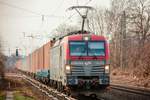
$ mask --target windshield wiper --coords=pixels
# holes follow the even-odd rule
[[[83,51],[82,49],[80,56],[79,54],[79,59],[83,59],[82,55],[83,57],[83,55],[81,54],[86,52],[86,48],[85,47]]]
[[[97,55],[96,57],[95,53],[92,53],[92,56],[94,56],[93,59],[97,59]],[[88,49],[89,51],[93,51],[89,48]]]
[[[95,56],[95,52],[94,54],[93,57],[94,55],[93,59],[98,59],[96,55]]]

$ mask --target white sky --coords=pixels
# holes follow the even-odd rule
[[[44,43],[46,42],[46,36],[49,36],[51,31],[61,24],[64,23],[74,23],[77,21],[72,19],[72,21],[66,19],[76,11],[66,11],[66,9],[74,5],[84,5],[88,2],[91,1],[88,5],[92,6],[93,7],[105,7],[109,8],[110,2],[110,0],[0,0],[0,36],[1,36],[3,40],[1,40],[1,41],[3,45],[3,50],[5,54],[9,55],[9,51],[14,54],[16,47],[21,48],[20,52],[24,51],[21,49],[26,48],[26,53],[28,53],[32,50],[39,47]],[[25,38],[23,37],[23,33],[25,33],[27,37],[28,36],[32,34],[35,36],[36,35],[40,35],[40,39]],[[42,15],[48,15],[44,17],[44,21],[42,21]],[[77,17],[77,13],[76,15],[71,18],[73,18]],[[58,17],[54,17],[54,15],[56,16]]]

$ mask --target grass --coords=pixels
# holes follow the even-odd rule
[[[0,91],[0,100],[5,100],[5,95],[4,91]]]
[[[27,85],[27,82],[21,79],[12,79],[14,80],[10,79],[6,79],[5,81],[7,81],[5,83],[11,82],[11,88],[13,92],[13,99],[16,100],[38,100],[40,98],[38,94],[36,94],[36,90],[34,94],[34,92],[30,87],[28,83]],[[1,89],[1,88],[0,89],[0,100],[5,100],[6,98],[6,89],[4,88]],[[0,87],[3,87],[1,85]],[[6,83],[5,85],[7,85]]]
[[[0,96],[0,100],[5,100],[5,96]]]
[[[28,96],[24,95],[19,92],[16,92],[14,95],[14,100],[34,100],[34,99]]]

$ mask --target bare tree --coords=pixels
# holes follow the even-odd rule
[[[135,2],[133,2],[133,6],[129,8],[131,9],[127,10],[131,13],[129,14],[130,18],[130,22],[131,20],[130,26],[132,26],[131,29],[129,29],[131,33],[132,32],[138,37],[139,41],[140,44],[141,42],[142,46],[150,35],[150,1],[148,0],[135,0]]]
[[[112,33],[111,52],[111,61],[113,66],[120,66],[120,60],[122,56],[120,56],[121,54],[121,46],[126,46],[126,57],[128,66],[127,68],[132,70],[134,75],[138,75],[141,77],[145,77],[149,76],[150,71],[149,68],[150,63],[149,62],[149,50],[148,50],[150,45],[149,41],[150,37],[150,1],[148,0],[112,0],[111,9],[106,12],[107,16],[106,15],[107,19],[107,31],[109,31]],[[125,17],[126,19],[126,28],[125,26],[126,33],[126,37],[125,39],[121,38],[123,34],[122,33],[122,24],[122,12],[125,11],[126,13]],[[123,45],[122,42],[123,41],[126,45]]]
[[[59,36],[64,35],[70,32],[79,30],[80,28],[77,26],[70,25],[64,24],[59,25],[56,29],[55,29],[52,31],[53,35],[51,35],[55,37]]]
[[[105,14],[105,9],[97,8],[97,9],[96,13],[95,11],[90,13],[88,17],[87,23],[88,21],[87,25],[88,23],[88,27],[90,31],[94,32],[99,35],[103,35],[107,32],[104,31],[106,30],[105,25],[106,25],[105,22],[105,16],[104,12]]]
[[[1,52],[1,43],[0,45],[0,79],[4,77],[4,61],[5,59],[2,53]]]

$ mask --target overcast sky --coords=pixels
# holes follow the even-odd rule
[[[76,13],[69,21],[68,17],[69,17],[76,12],[74,11],[66,11],[67,8],[74,5],[85,5],[85,4],[89,5],[93,7],[105,7],[109,8],[110,4],[110,0],[0,0],[0,36],[2,37],[1,41],[3,44],[3,50],[5,54],[9,55],[9,50],[11,54],[15,52],[15,48],[20,48],[20,52],[22,53],[22,49],[26,47],[26,53],[28,53],[32,50],[39,47],[45,42],[46,42],[47,36],[49,36],[52,30],[56,28],[58,26],[63,23],[74,23],[77,21],[72,19],[78,16]],[[24,38],[24,34],[25,32],[25,36],[30,36],[31,34],[34,36],[40,35],[39,39],[33,39],[28,37]],[[44,15],[44,17],[41,16]]]

